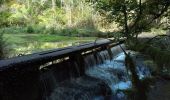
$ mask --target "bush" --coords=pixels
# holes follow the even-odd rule
[[[56,31],[54,27],[52,27],[51,29],[50,27],[49,34],[56,34]]]
[[[2,59],[4,54],[3,53],[3,35],[4,34],[0,33],[0,59]]]
[[[1,28],[1,32],[3,29],[3,33],[11,34],[24,33],[26,32],[26,28],[24,27],[20,27],[12,26],[14,27],[9,27]]]
[[[66,36],[84,37],[93,37],[97,36],[101,34],[104,34],[96,30],[83,29],[71,28],[64,28],[66,29],[59,30],[58,29],[56,33],[59,35]]]
[[[47,29],[46,28],[45,26],[34,25],[34,32],[37,33],[45,33],[43,32]]]
[[[79,33],[77,29],[73,28],[66,28],[60,31],[60,35],[67,36],[78,36],[78,32]]]
[[[32,26],[28,26],[27,29],[27,33],[34,33],[34,28]]]
[[[73,29],[69,28],[61,29],[60,29],[51,28],[47,29],[43,32],[46,34],[54,34],[62,36],[78,36],[78,30],[77,29]]]
[[[44,34],[57,34],[57,30],[56,32],[55,28],[51,27],[53,28],[45,29],[41,32]]]
[[[0,60],[4,58],[5,58],[7,52],[6,48],[6,44],[3,37],[3,32],[5,31],[0,30]]]

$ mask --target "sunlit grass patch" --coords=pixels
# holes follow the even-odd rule
[[[7,40],[9,43],[16,44],[23,44],[27,43],[40,42],[54,42],[69,41],[75,41],[79,40],[77,41],[84,40],[88,41],[93,40],[95,40],[95,37],[77,37],[61,36],[56,35],[42,34],[24,34],[20,33],[22,34],[4,34],[4,36]]]

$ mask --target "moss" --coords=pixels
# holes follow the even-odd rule
[[[163,50],[159,44],[156,44],[159,46],[154,46],[151,44],[144,44],[140,43],[137,45],[133,45],[131,46],[132,50],[138,51],[150,56],[155,62],[156,62],[157,66],[154,66],[157,68],[153,68],[151,69],[155,71],[152,72],[158,72],[156,73],[162,74],[163,68],[164,67],[169,68],[170,66],[170,51],[169,51],[165,49]]]

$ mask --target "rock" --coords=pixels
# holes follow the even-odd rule
[[[168,31],[167,29],[166,35],[169,35],[170,37],[170,28]]]

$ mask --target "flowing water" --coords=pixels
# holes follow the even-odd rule
[[[78,77],[71,77],[74,76],[69,74],[70,78],[63,81],[59,81],[55,79],[51,79],[51,90],[50,94],[46,94],[45,99],[48,100],[127,100],[126,95],[122,92],[119,90],[124,90],[132,88],[132,82],[131,84],[130,74],[129,70],[127,70],[124,63],[125,61],[125,54],[124,54],[119,46],[118,46],[111,48],[112,54],[113,55],[109,55],[108,51],[106,50],[93,54],[88,55],[84,57],[85,67],[85,75]],[[139,53],[131,51],[127,51],[125,52],[130,52],[132,57],[134,58],[137,70],[138,75],[140,79],[151,76],[149,68],[144,63],[144,56]],[[53,75],[49,76],[49,72],[48,74],[49,77],[53,77]],[[47,90],[49,90],[49,87],[47,87]],[[65,77],[63,76],[61,75],[61,77]]]

